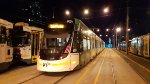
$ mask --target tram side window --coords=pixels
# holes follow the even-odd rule
[[[83,40],[83,51],[86,51],[87,49],[87,42],[85,38]]]
[[[99,46],[99,41],[97,39],[96,42],[95,47],[98,48]]]
[[[101,41],[97,40],[97,48],[100,48],[100,42]]]
[[[89,36],[87,40],[87,46],[89,50],[91,48],[91,44]]]
[[[93,37],[91,40],[92,44],[92,48],[95,48],[95,39]]]
[[[6,41],[6,36],[3,34],[1,34],[0,37],[0,43],[5,43]]]
[[[26,32],[26,37],[24,38],[26,46],[27,44],[28,46],[31,42],[31,36],[29,32],[27,34]]]
[[[12,30],[7,30],[7,44],[8,46],[12,46],[12,40],[11,37],[12,39],[11,34],[12,34]]]
[[[75,33],[74,31],[74,37],[73,39],[72,52],[76,53],[74,52],[79,52],[83,51],[83,46],[82,37],[81,33],[80,33],[76,31]]]
[[[0,25],[0,43],[5,43],[6,41],[6,28],[5,27],[1,27]]]

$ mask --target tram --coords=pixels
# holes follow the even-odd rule
[[[13,28],[12,37],[13,54],[13,62],[16,63],[21,62],[29,64],[36,63],[37,57],[39,54],[40,45],[43,33],[43,29],[37,27],[31,26],[30,27],[27,23],[21,22],[19,22],[15,24]]]
[[[12,42],[10,38],[11,38],[10,34],[13,28],[13,24],[10,22],[6,20],[2,19],[0,19],[0,71],[4,70],[8,68],[12,62],[13,58],[13,51]]]
[[[129,48],[129,52],[133,54],[147,58],[150,58],[150,33],[148,34],[133,38],[130,42]],[[126,49],[126,43],[125,42],[121,42],[120,45],[120,49],[125,51]]]
[[[50,23],[47,29],[44,29],[44,36],[42,42],[42,44],[40,50],[40,54],[37,60],[37,68],[39,71],[50,72],[58,72],[71,71],[77,69],[78,69],[84,66],[91,60],[99,54],[104,48],[105,42],[100,38],[91,30],[80,20],[78,19],[73,19],[73,20],[55,21],[50,22]]]
[[[147,35],[143,35],[132,39],[131,44],[131,48],[130,46],[131,50],[131,53],[141,56],[148,58],[150,58],[150,34],[145,34]]]

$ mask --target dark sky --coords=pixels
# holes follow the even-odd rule
[[[123,27],[123,29],[125,29],[126,15],[126,0],[2,0],[0,4],[0,17],[13,22],[22,21],[27,18],[33,18],[39,21],[46,23],[51,19],[52,19],[53,14],[53,10],[56,10],[54,11],[55,15],[55,18],[67,18],[64,14],[64,10],[69,9],[71,12],[71,17],[74,18],[74,17],[77,18],[81,19],[87,26],[91,27],[95,27],[100,28],[102,34],[108,34],[104,31],[106,28],[110,28],[112,29],[119,25]],[[150,33],[150,0],[127,0],[129,1],[128,6],[129,4],[129,13],[130,21],[129,19],[130,24],[129,25],[131,29],[131,33],[137,36],[145,34]],[[85,18],[89,19],[82,19],[86,16],[83,16],[83,9],[85,8],[89,8],[90,12],[90,15]],[[109,6],[110,7],[110,11],[107,16],[103,14],[102,10],[105,6]],[[42,16],[42,18],[38,18],[40,17],[33,15],[32,17],[32,10],[37,11],[35,12],[39,11]],[[34,7],[30,8],[29,7],[34,1],[38,1],[39,2],[38,5],[39,8]],[[30,12],[24,11],[21,9],[29,9]],[[25,19],[20,19],[23,18]]]

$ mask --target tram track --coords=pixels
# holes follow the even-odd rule
[[[37,78],[46,74],[48,73],[46,72],[42,72],[44,73],[41,73],[33,77],[23,81],[18,84],[23,84],[33,80]],[[70,71],[72,72],[68,72],[64,73],[64,75],[55,81],[53,84],[57,84],[66,77],[70,74],[74,72],[75,71]],[[96,60],[95,60],[98,56],[93,60],[93,61],[92,65],[90,67],[96,63],[96,61],[100,60],[102,58],[100,57]],[[58,73],[54,73],[52,74],[56,74]],[[82,67],[81,69],[83,69]],[[51,84],[50,82],[49,84]],[[92,62],[92,61],[91,60],[91,62]],[[86,66],[87,66],[87,65],[86,64]]]
[[[38,74],[37,72],[37,75],[33,77],[29,78],[18,83],[19,84],[29,84],[29,83],[38,79],[40,79],[44,76],[49,76],[46,78],[50,77],[54,77],[55,76],[60,77],[56,79],[58,80],[54,79],[56,80],[52,83],[51,82],[51,80],[50,80],[46,82],[50,82],[47,84],[58,84],[58,83],[70,74],[74,72],[75,71],[70,71],[72,72],[66,72],[62,74],[64,75],[57,75],[60,73],[49,73],[45,72],[41,73]],[[97,62],[96,61],[100,60],[101,57],[97,56],[96,57],[93,61],[92,65],[93,65]],[[98,60],[94,60],[98,57],[99,57]],[[81,69],[83,69],[82,67]],[[92,61],[91,60],[91,62],[92,62]],[[87,66],[87,65],[86,64],[86,66]]]
[[[95,60],[90,61],[93,63],[90,63],[89,67],[86,69],[78,79],[78,81],[77,79],[75,84],[80,84],[80,81],[84,79],[85,75],[87,75],[88,72],[92,69],[93,69],[94,65],[96,65],[99,61],[100,63],[100,59],[102,59],[102,56],[100,56],[106,52],[104,52],[100,53],[100,54],[96,56],[97,57],[93,59]],[[101,60],[101,62],[102,62],[102,61]]]
[[[58,73],[52,73],[45,72],[41,73],[33,77],[23,81],[17,84],[25,84],[29,82],[29,81],[33,81],[33,80],[41,77],[42,76],[49,74],[54,75],[55,74],[56,75]],[[53,84],[58,84],[59,81],[63,80],[63,78],[64,78],[72,72],[66,72],[68,73],[64,73],[64,75],[56,80]],[[49,81],[51,80],[47,81],[47,82],[51,82]],[[53,83],[48,83],[51,84]]]
[[[57,84],[67,76],[72,72],[69,72],[67,73],[62,77],[55,82],[53,83],[56,84]]]
[[[18,84],[22,84],[31,80],[40,76],[44,74],[45,73],[42,73],[38,74],[38,75],[31,78],[23,81]]]
[[[105,81],[105,84],[118,84],[122,82],[120,81],[125,79],[119,77],[123,76],[118,74],[124,71],[124,69],[121,70],[122,67],[118,67],[118,62],[115,61],[119,60],[122,62],[124,62],[120,60],[120,55],[119,57],[117,54],[110,54],[115,52],[111,50],[109,50],[109,53],[105,52],[103,52],[89,63],[89,66],[88,64],[84,67],[79,70],[72,71],[68,72],[40,72],[36,70],[26,69],[26,73],[25,73],[21,76],[25,78],[20,79],[15,81],[14,84],[47,84],[66,84],[66,81],[69,84],[73,83],[80,84],[91,84],[104,83]],[[11,82],[7,82],[9,83],[4,83],[5,84],[11,84]],[[139,81],[139,84],[143,84],[145,83],[140,83]],[[119,59],[113,59],[115,58],[119,58]],[[25,70],[21,70],[20,72],[23,71]],[[71,80],[72,81],[67,81],[67,80]],[[3,84],[3,82],[1,82],[2,84]],[[129,70],[131,69],[126,69]],[[92,74],[94,73],[95,75]],[[18,78],[17,76],[16,79]],[[130,81],[129,78],[128,80]],[[128,65],[127,63],[126,65]],[[108,75],[109,73],[109,77]],[[148,82],[147,84],[149,84]],[[95,65],[97,66],[94,66]],[[31,71],[33,72],[30,72]],[[71,79],[72,78],[74,79]],[[90,78],[92,79],[89,79]]]
[[[96,66],[93,65],[97,65],[100,67],[96,69],[98,69],[98,71],[96,75],[93,80],[93,84],[96,84],[98,80],[99,76],[101,72],[102,66],[104,61],[105,55],[102,55],[107,53],[105,52],[103,52],[99,54],[92,62],[89,66],[89,68],[87,68],[85,72],[82,74],[78,80],[76,80],[76,84],[80,84],[81,80],[84,81],[82,80],[86,80],[86,77],[85,76],[90,73],[87,73]]]

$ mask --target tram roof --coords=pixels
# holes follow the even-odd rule
[[[13,26],[13,23],[10,22],[6,20],[0,18],[0,26],[5,26],[7,28],[11,28],[12,30]]]

